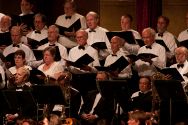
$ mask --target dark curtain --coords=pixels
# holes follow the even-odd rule
[[[136,10],[137,28],[138,32],[140,32],[141,33],[143,29],[147,27],[151,27],[155,29],[156,29],[156,25],[158,16],[160,16],[162,13],[162,0],[136,0]]]

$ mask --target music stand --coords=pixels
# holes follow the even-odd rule
[[[180,82],[176,80],[155,80],[154,83],[154,85],[160,98],[160,124],[164,124],[168,125],[176,124],[174,123],[181,119],[186,118],[186,115],[188,115],[186,109],[187,111],[187,105],[186,96],[182,86],[181,82]]]
[[[13,90],[2,90],[2,94],[6,105],[2,105],[6,107],[1,107],[3,108],[3,112],[6,113],[19,113],[19,115],[26,117],[31,117],[36,115],[35,112],[37,108],[36,105],[36,103],[33,97],[32,92],[31,90],[22,90],[20,89],[19,91]]]
[[[130,92],[128,85],[128,80],[107,80],[103,81],[97,81],[97,87],[103,98],[104,98],[109,102],[114,104],[120,103],[119,104],[123,110],[124,111],[128,111],[128,103]],[[120,115],[120,111],[118,109],[118,122],[120,125],[120,118],[119,120]],[[114,111],[116,107],[116,105],[114,107]],[[120,109],[120,107],[117,108]]]

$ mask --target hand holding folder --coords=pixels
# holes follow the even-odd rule
[[[134,62],[140,59],[141,60],[147,62],[151,63],[149,62],[151,62],[153,58],[157,57],[159,57],[155,55],[150,53],[141,53],[137,55],[130,54],[132,55],[127,55],[127,57],[129,57],[132,63],[133,62]]]
[[[161,68],[156,68],[158,71],[166,76],[166,75],[170,75],[172,80],[173,80],[182,81],[180,82],[184,81],[183,77],[182,76],[176,68],[167,68],[159,69]]]
[[[67,60],[65,61],[67,61],[67,65],[70,65],[78,68],[82,68],[84,66],[89,64],[95,60],[90,56],[91,55],[85,54],[83,56],[78,59],[74,62]]]

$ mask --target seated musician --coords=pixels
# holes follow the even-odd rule
[[[8,90],[9,89],[18,91],[29,90],[31,89],[31,83],[29,81],[29,77],[30,73],[29,70],[24,67],[20,67],[19,69],[18,67],[15,77],[15,82],[9,86]],[[31,108],[29,104],[28,105],[23,107],[22,112],[21,114],[17,113],[13,114],[7,114],[6,117],[9,123],[10,122],[11,122],[17,118],[18,116],[23,117],[29,117],[34,115],[33,107]]]
[[[151,82],[150,78],[145,76],[146,77],[140,77],[139,84],[139,91],[136,92],[132,94],[131,99],[131,109],[129,110],[142,110],[147,112],[151,112],[152,108],[152,95],[151,86]]]
[[[106,125],[110,125],[111,119],[112,121],[113,111],[113,106],[109,104],[110,103],[106,101],[105,98],[103,98],[99,92],[99,90],[91,90],[93,91],[89,91],[87,97],[86,96],[86,101],[84,101],[84,103],[81,108],[80,112],[81,118],[81,124],[84,125],[101,125],[99,124]],[[96,80],[100,80],[98,81],[104,80],[108,80],[109,78],[108,74],[105,72],[100,71],[100,72],[97,73]]]
[[[39,70],[43,72],[46,76],[46,77],[50,77],[55,79],[56,81],[61,74],[62,76],[62,73],[64,70],[63,66],[60,63],[60,62],[55,61],[55,57],[56,49],[53,47],[48,47],[44,49],[43,54],[43,59],[44,63],[39,66],[38,69]]]

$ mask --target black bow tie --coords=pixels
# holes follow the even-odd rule
[[[112,54],[112,56],[118,56],[116,54]]]
[[[152,49],[152,47],[150,46],[146,46],[147,49]]]
[[[71,19],[71,16],[65,16],[65,19]]]
[[[85,47],[84,46],[80,46],[77,48],[84,50],[85,50]]]
[[[88,31],[90,32],[97,32],[93,29],[92,29],[90,30]]]
[[[16,44],[13,44],[13,47],[18,47],[19,49],[20,46]]]
[[[158,33],[159,38],[160,37],[163,37],[163,33]]]
[[[36,29],[35,33],[41,34],[41,31],[37,30]]]
[[[180,68],[180,67],[183,68],[184,66],[184,64],[177,64],[177,67]]]
[[[49,44],[49,46],[57,46],[54,44]]]

